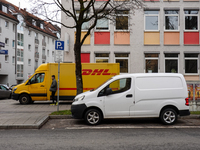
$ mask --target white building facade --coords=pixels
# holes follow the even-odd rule
[[[5,12],[0,10],[0,19],[1,29],[2,33],[0,33],[0,42],[5,43],[5,47],[1,47],[2,50],[8,50],[8,54],[4,55],[0,55],[0,61],[1,65],[0,74],[0,84],[7,84],[10,86],[13,84],[18,84],[23,82],[27,80],[34,72],[40,64],[45,63],[56,62],[54,61],[55,51],[55,42],[57,39],[56,32],[60,33],[51,23],[43,21],[43,20],[29,13],[24,9],[20,9],[14,5],[11,4],[6,1],[2,1],[0,6],[3,8],[3,6],[7,7],[7,16],[14,16],[14,21],[5,16]],[[6,20],[9,25],[8,28],[5,24]],[[6,39],[8,39],[7,44]]]

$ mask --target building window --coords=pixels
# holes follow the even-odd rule
[[[44,26],[41,22],[40,27],[42,29],[44,29]]]
[[[15,32],[15,26],[17,25],[13,24],[13,32]]]
[[[31,65],[31,59],[28,59],[28,65]]]
[[[12,59],[12,64],[15,64],[15,56],[13,56]]]
[[[13,40],[12,43],[12,47],[15,48],[15,40]]]
[[[38,67],[38,62],[39,61],[35,60],[35,71]]]
[[[107,18],[104,18],[97,20],[96,30],[109,30],[109,20]]]
[[[6,6],[2,5],[2,10],[4,13],[8,13],[8,8]]]
[[[165,73],[178,73],[178,54],[165,54]]]
[[[33,18],[32,21],[32,25],[36,26],[36,22]]]
[[[5,62],[9,62],[9,56],[7,55],[5,55]]]
[[[18,63],[17,68],[17,77],[23,77],[23,65],[19,65]]]
[[[158,73],[158,60],[159,54],[145,54],[145,73]]]
[[[23,56],[24,58],[24,54],[23,49],[17,49],[17,61],[23,62],[24,61]]]
[[[1,65],[1,61],[0,63],[0,71],[2,67]]]
[[[89,28],[89,22],[85,22],[83,23],[81,29],[82,27],[82,31],[87,31]],[[76,10],[76,16],[78,19],[80,12],[80,10]],[[89,17],[89,12],[86,12],[86,14],[84,14],[84,18]]]
[[[24,18],[20,15],[17,15],[17,19],[19,20],[19,24],[17,25],[17,29],[21,31],[25,30],[23,29],[25,24],[24,22]]]
[[[35,39],[38,39],[38,33],[35,33]]]
[[[129,61],[129,54],[121,53],[123,54],[117,53],[115,55],[115,63],[119,63],[120,65],[120,73],[128,73],[128,71],[129,65],[128,67]]]
[[[98,63],[109,63],[109,53],[96,53],[95,56],[95,62]]]
[[[179,11],[177,10],[166,10],[165,13],[165,30],[179,30]]]
[[[31,45],[29,43],[28,47],[28,50],[31,51]]]
[[[31,30],[28,30],[28,35],[31,35]]]
[[[159,31],[159,11],[145,11],[144,14],[145,20],[144,18],[145,22],[145,24],[144,28],[145,26],[145,31]]]
[[[9,39],[7,38],[5,38],[5,44],[8,45],[9,45]]]
[[[19,46],[23,46],[24,38],[23,34],[19,33],[18,34],[18,44]]]
[[[198,72],[198,54],[185,54],[185,73],[190,74],[197,74]]]
[[[5,27],[9,28],[7,27],[9,27],[9,22],[7,21],[5,21]]]
[[[52,57],[54,57],[54,51],[52,51]]]
[[[196,10],[186,10],[184,11],[185,17],[185,30],[198,30],[198,11]]]
[[[128,19],[129,11],[125,10],[121,11],[119,10],[115,12],[117,14],[116,19],[116,23],[115,30],[129,30]]]
[[[49,50],[47,50],[47,55],[49,58]]]

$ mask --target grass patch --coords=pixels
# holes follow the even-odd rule
[[[72,115],[71,110],[64,110],[60,111],[56,111],[51,113],[50,115],[71,115],[71,113]]]
[[[191,114],[200,115],[200,111],[190,111]]]

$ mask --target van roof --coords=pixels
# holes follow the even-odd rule
[[[123,74],[114,76],[113,78],[114,78],[118,79],[116,78],[129,77],[159,77],[163,76],[167,77],[165,76],[170,77],[183,77],[183,75],[179,73],[135,73],[131,74]]]

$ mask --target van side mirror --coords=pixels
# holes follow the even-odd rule
[[[112,93],[112,89],[111,88],[107,88],[106,91],[106,95],[110,95]]]

